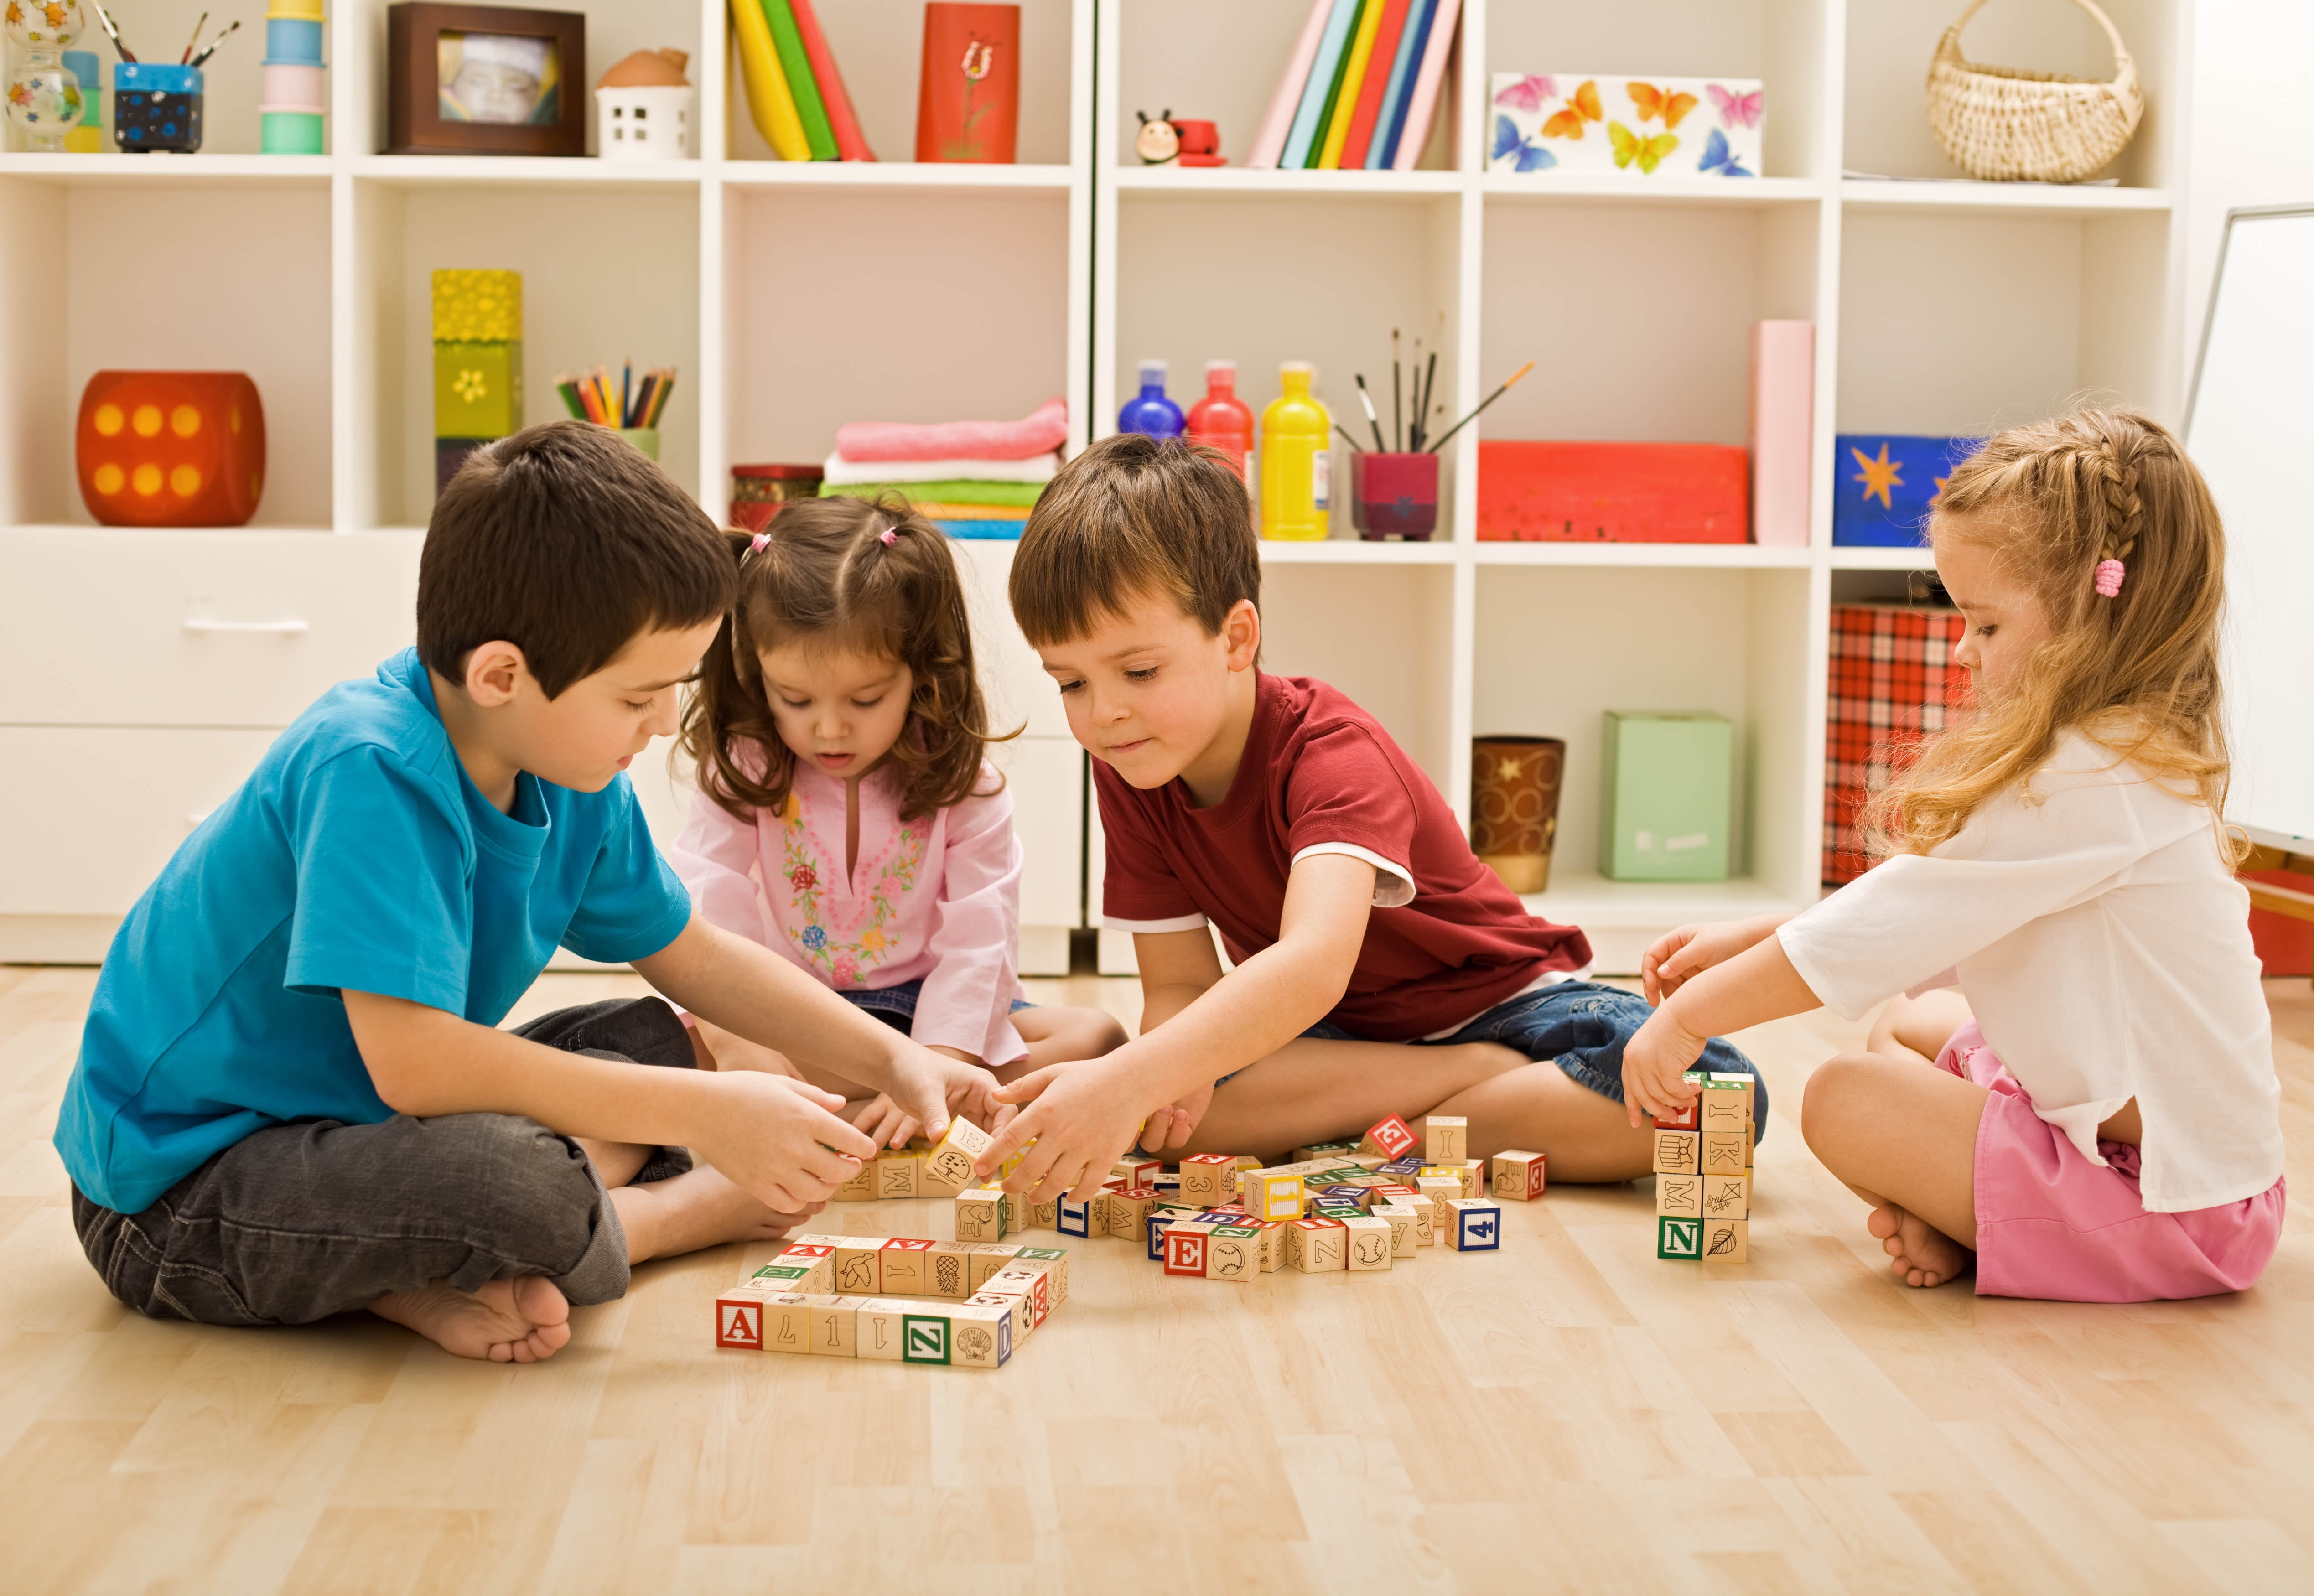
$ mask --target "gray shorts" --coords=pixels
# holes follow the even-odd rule
[[[524,1116],[464,1114],[355,1124],[331,1120],[287,1123],[259,1131],[208,1160],[141,1212],[123,1215],[73,1190],[74,1221],[87,1257],[115,1296],[146,1316],[239,1326],[305,1324],[441,1280],[468,1292],[492,1280],[543,1274],[576,1306],[616,1300],[628,1286],[627,1246],[616,1212],[589,1160],[577,1143]],[[643,1065],[696,1067],[689,1034],[666,1002],[651,997],[560,1010],[516,1028],[516,1034],[564,1051]],[[660,1148],[637,1177],[637,1184],[668,1178],[693,1167],[685,1149]]]

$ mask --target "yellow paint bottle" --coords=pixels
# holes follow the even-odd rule
[[[1330,417],[1324,404],[1311,395],[1312,367],[1307,362],[1285,362],[1280,368],[1281,395],[1264,409],[1259,456],[1260,535],[1270,540],[1320,541],[1328,537]]]

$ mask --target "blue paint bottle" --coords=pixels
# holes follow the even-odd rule
[[[1169,368],[1166,360],[1146,358],[1139,363],[1140,393],[1123,406],[1118,416],[1119,431],[1140,433],[1158,438],[1177,438],[1182,436],[1186,424],[1182,410],[1166,395],[1165,385]]]

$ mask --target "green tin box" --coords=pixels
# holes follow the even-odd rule
[[[522,344],[518,341],[437,341],[433,344],[435,434],[437,438],[494,438],[508,436],[523,428]]]
[[[1608,711],[1604,719],[1599,866],[1603,876],[1615,880],[1715,881],[1728,877],[1732,819],[1732,725],[1726,718],[1711,713],[1678,714]]]

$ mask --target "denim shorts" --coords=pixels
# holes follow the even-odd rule
[[[1517,995],[1494,1007],[1449,1036],[1414,1042],[1410,1045],[1452,1045],[1487,1041],[1509,1046],[1532,1061],[1552,1063],[1577,1082],[1618,1103],[1623,1101],[1621,1071],[1623,1048],[1653,1011],[1641,995],[1601,983],[1569,979]],[[1750,1060],[1724,1039],[1712,1038],[1693,1068],[1755,1077],[1755,1141],[1764,1136],[1769,1109],[1767,1089]],[[1352,1030],[1322,1020],[1302,1034],[1315,1039],[1361,1040]]]
[[[838,994],[904,1034],[908,1034],[922,995],[923,981],[920,978],[881,989],[842,989]],[[1011,1000],[1011,1013],[1038,1006],[1024,1000]]]

